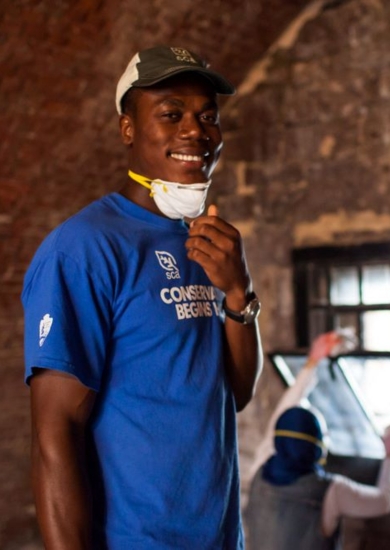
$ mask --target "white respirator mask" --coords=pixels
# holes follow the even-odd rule
[[[207,195],[211,180],[204,183],[185,184],[174,182],[170,182],[159,179],[152,180],[143,176],[141,176],[129,170],[128,174],[133,180],[151,190],[150,195],[154,200],[160,211],[169,218],[174,219],[181,219],[185,217],[194,218],[198,216],[203,212]]]

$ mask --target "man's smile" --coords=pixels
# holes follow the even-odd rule
[[[205,158],[205,157],[209,156],[209,153],[205,153],[201,155],[186,154],[180,153],[171,153],[168,155],[177,160],[188,162],[204,162]]]

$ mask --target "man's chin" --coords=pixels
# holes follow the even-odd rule
[[[206,183],[210,178],[209,172],[205,173],[204,171],[195,171],[191,172],[186,172],[176,173],[174,181],[171,177],[165,181],[173,181],[184,184],[189,184]],[[173,174],[170,175],[173,176]]]

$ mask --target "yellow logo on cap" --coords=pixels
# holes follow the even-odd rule
[[[177,61],[182,61],[190,63],[196,63],[196,62],[189,52],[187,50],[180,48],[171,48],[171,50],[176,57]]]

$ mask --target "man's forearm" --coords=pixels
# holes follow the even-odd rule
[[[39,526],[46,550],[91,550],[91,508],[87,478],[85,470],[84,450],[79,437],[72,435],[59,435],[60,442],[56,446],[55,441],[51,443],[50,449],[46,449],[38,443],[38,438],[34,436],[32,451],[32,482]]]
[[[227,373],[232,387],[236,402],[236,406],[238,411],[242,410],[252,398],[262,369],[263,359],[260,336],[257,321],[249,325],[243,325],[226,317],[225,326],[225,331],[229,358],[227,366]]]

